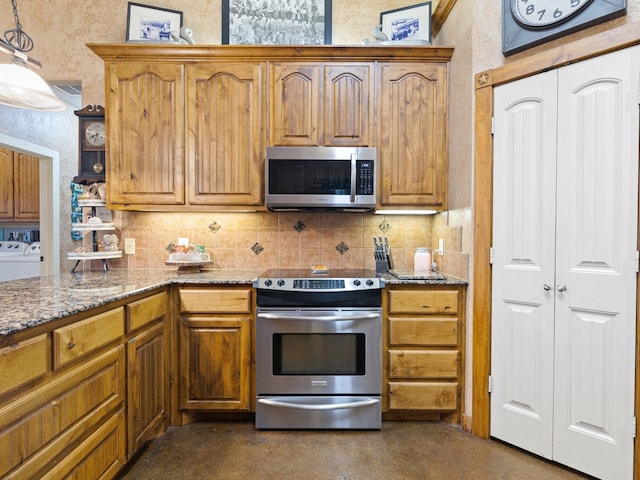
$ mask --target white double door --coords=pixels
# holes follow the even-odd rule
[[[496,88],[494,104],[494,176],[492,274],[491,436],[602,479],[633,479],[636,294],[639,114],[638,106],[640,50],[634,48],[591,59]]]

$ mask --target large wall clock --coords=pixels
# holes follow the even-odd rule
[[[597,24],[626,14],[626,0],[503,0],[503,54],[507,56]]]

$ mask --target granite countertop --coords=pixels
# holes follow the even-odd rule
[[[205,271],[189,274],[177,274],[175,270],[112,270],[108,272],[61,274],[4,282],[0,282],[0,336],[9,335],[31,327],[88,310],[141,293],[176,283],[201,285],[244,284],[250,285],[260,272],[254,271]]]
[[[161,287],[174,284],[195,285],[250,285],[263,271],[243,270],[205,270],[199,273],[179,274],[174,270],[112,270],[108,272],[76,273],[60,274],[20,280],[0,282],[0,338],[53,320],[62,318]],[[460,285],[468,282],[439,274],[428,277],[410,278],[403,272],[396,272],[396,276],[387,273],[380,275],[388,285],[399,284],[445,284]]]

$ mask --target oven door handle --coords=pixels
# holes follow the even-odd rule
[[[312,321],[321,321],[325,322],[346,321],[374,320],[380,318],[380,313],[370,313],[358,315],[343,316],[339,315],[325,315],[319,316],[297,315],[278,314],[270,313],[258,313],[256,317],[269,320],[289,320]]]
[[[270,406],[284,408],[308,410],[318,410],[325,411],[356,408],[374,405],[380,402],[380,400],[375,398],[370,398],[356,401],[340,403],[316,404],[312,404],[296,403],[288,401],[283,401],[275,399],[258,399],[258,403]]]

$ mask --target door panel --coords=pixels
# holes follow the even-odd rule
[[[566,286],[566,291],[556,293],[556,338],[554,458],[563,463],[601,478],[631,478],[633,469],[634,365],[635,361],[636,283],[638,152],[638,48],[632,48],[563,68],[559,80],[559,116],[568,120],[559,123],[558,144],[558,184],[564,186],[558,196],[557,217],[557,286]]]
[[[491,435],[550,459],[552,452],[551,435],[552,431],[553,357],[553,319],[554,313],[553,292],[545,291],[544,284],[554,286],[555,172],[556,102],[556,72],[549,72],[495,89],[494,190],[492,353]]]
[[[638,173],[638,97],[640,49],[636,47],[568,66],[495,89],[494,182],[494,206],[491,435],[604,480],[633,477],[633,434],[634,414]]]

